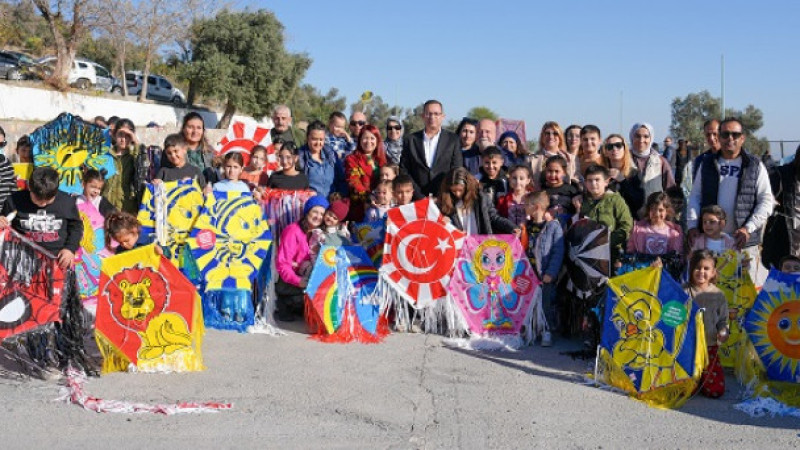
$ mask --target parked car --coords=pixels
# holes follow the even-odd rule
[[[83,90],[85,90],[97,84],[97,77],[94,66],[90,62],[76,58],[73,62],[73,65],[68,75],[67,83],[71,85]],[[37,63],[44,67],[44,72],[46,76],[52,74],[57,58],[52,56],[40,59]]]
[[[179,106],[186,104],[186,98],[182,91],[174,86],[168,79],[158,75],[150,74],[147,79],[147,91],[146,98],[172,103]],[[128,71],[125,77],[129,95],[137,95],[141,92],[143,81],[142,73],[138,71]]]
[[[109,71],[102,65],[89,61],[88,61],[94,68],[97,80],[95,87],[98,90],[112,93],[122,95],[123,92],[121,83],[117,78],[113,77]]]
[[[32,79],[36,77],[35,72],[36,63],[30,56],[24,53],[8,50],[0,51],[0,75],[10,80]]]

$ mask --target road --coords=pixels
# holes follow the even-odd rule
[[[789,418],[752,418],[732,407],[738,400],[739,388],[730,376],[728,393],[718,401],[695,396],[680,410],[656,410],[622,395],[582,384],[582,372],[589,363],[559,354],[578,346],[578,342],[558,341],[553,348],[529,347],[519,352],[482,353],[445,346],[441,336],[416,334],[393,334],[379,345],[325,344],[307,338],[300,323],[292,323],[287,336],[275,337],[208,330],[204,340],[204,354],[207,371],[181,374],[138,374],[118,373],[90,379],[85,388],[88,394],[107,399],[161,403],[186,400],[233,402],[234,409],[217,413],[176,416],[101,414],[86,411],[76,405],[54,402],[60,388],[56,382],[21,378],[7,368],[0,373],[0,396],[3,400],[0,427],[4,448],[486,448],[786,448],[800,447],[800,420]]]

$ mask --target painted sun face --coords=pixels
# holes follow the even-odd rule
[[[788,357],[795,359],[800,359],[800,301],[791,301],[778,306],[770,315],[767,324],[767,334],[772,344],[779,352]]]
[[[505,250],[499,247],[489,247],[484,249],[481,259],[481,265],[489,273],[495,274],[503,268],[505,263]]]

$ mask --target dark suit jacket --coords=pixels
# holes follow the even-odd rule
[[[457,135],[452,132],[442,129],[435,154],[432,167],[428,167],[425,156],[423,141],[424,130],[418,131],[404,137],[403,146],[400,163],[401,170],[412,178],[414,184],[415,198],[421,198],[430,195],[438,195],[441,184],[445,176],[450,170],[463,166],[462,152],[460,148],[460,141]]]

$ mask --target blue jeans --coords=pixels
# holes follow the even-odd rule
[[[542,291],[542,305],[546,320],[547,320],[549,330],[552,332],[558,328],[558,316],[556,307],[557,301],[557,295],[556,282],[550,283],[542,283],[540,287]]]

